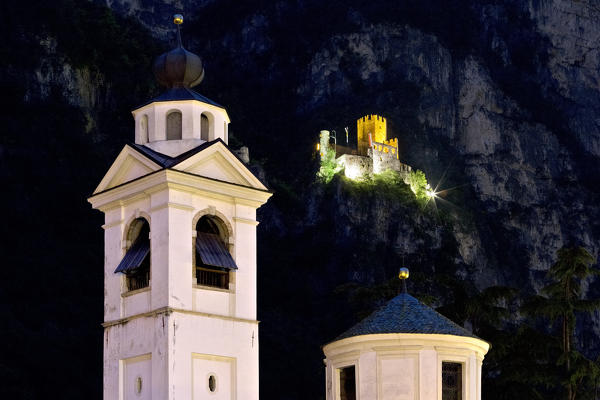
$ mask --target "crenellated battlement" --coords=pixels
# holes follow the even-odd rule
[[[362,156],[367,156],[368,150],[374,142],[384,143],[387,139],[387,119],[378,115],[373,114],[371,115],[363,116],[357,120],[357,146],[358,154]]]
[[[359,118],[359,121],[366,122],[366,121],[379,120],[383,122],[387,121],[386,120],[386,118],[378,115],[376,114],[370,114]]]
[[[370,149],[374,153],[372,154],[376,154],[383,153],[387,157],[388,155],[397,159],[399,159],[398,148],[398,138],[387,140],[381,143],[377,142],[374,142]]]

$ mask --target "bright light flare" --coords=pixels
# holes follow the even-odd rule
[[[427,184],[425,187],[425,192],[426,196],[430,199],[436,198],[437,196],[437,191],[436,193],[437,186],[436,189],[432,189],[429,183],[427,183]]]

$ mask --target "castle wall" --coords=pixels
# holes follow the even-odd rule
[[[397,152],[397,148],[392,146],[381,143],[375,143],[373,148],[369,149],[368,152],[369,157],[373,159],[373,173],[377,174],[388,170],[398,171],[402,177],[403,176],[411,171],[411,167],[399,161]]]
[[[408,176],[412,169],[409,165],[404,164],[399,161],[394,154],[376,150],[370,148],[368,157],[359,156],[357,155],[345,154],[337,158],[337,163],[344,168],[344,174],[347,178],[354,179],[360,179],[363,177],[381,173],[390,170],[398,172],[400,176],[404,179]]]
[[[353,179],[362,178],[363,176],[367,176],[372,175],[373,171],[373,163],[371,158],[348,154],[344,154],[337,159],[338,165],[344,166],[344,173],[347,178]]]

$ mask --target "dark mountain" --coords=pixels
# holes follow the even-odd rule
[[[0,338],[6,345],[0,358],[1,391],[14,398],[58,397],[62,399],[101,396],[102,219],[85,201],[123,145],[134,138],[130,110],[160,92],[151,75],[151,60],[174,42],[171,14],[182,11],[187,18],[182,30],[185,45],[203,57],[207,76],[197,90],[227,107],[231,118],[232,146],[248,145],[254,167],[276,193],[261,211],[259,230],[259,317],[261,321],[261,394],[264,399],[299,399],[324,397],[320,346],[340,334],[396,290],[389,282],[402,264],[412,269],[411,291],[448,311],[459,323],[474,322],[450,307],[491,286],[517,287],[521,298],[540,290],[559,247],[579,244],[598,257],[600,236],[598,194],[600,158],[600,9],[593,0],[518,0],[280,1],[217,0],[200,2],[159,0],[97,2],[58,0],[54,2],[10,2],[0,5],[2,107],[1,111],[0,172],[4,189],[3,262],[0,303],[5,316]],[[390,134],[399,137],[402,161],[425,172],[430,182],[450,191],[435,210],[421,208],[402,184],[388,179],[356,184],[337,177],[327,184],[315,182],[314,144],[320,129],[355,130],[355,119],[371,112],[387,116]],[[598,355],[600,327],[597,313],[578,318],[577,347],[592,359]],[[588,298],[600,296],[599,284],[593,279],[586,284]],[[519,326],[524,318],[514,312],[505,324]]]

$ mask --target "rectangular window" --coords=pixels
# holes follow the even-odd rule
[[[462,400],[462,363],[446,362],[442,362],[442,400]]]
[[[355,370],[355,366],[350,366],[339,369],[339,391],[340,395],[339,400],[356,400],[356,385]]]

